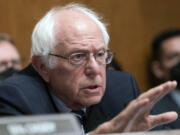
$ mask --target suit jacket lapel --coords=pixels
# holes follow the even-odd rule
[[[87,107],[85,118],[84,116],[83,123],[84,129],[86,133],[91,131],[97,127],[99,125],[104,122],[108,120],[108,118],[104,111],[100,105],[101,104],[96,104],[98,105],[94,105],[88,108]]]

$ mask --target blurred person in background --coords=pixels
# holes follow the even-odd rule
[[[167,111],[173,110],[176,111],[180,116],[180,29],[170,29],[164,31],[155,37],[154,41],[152,43],[152,58],[150,63],[150,67],[151,87],[152,87],[159,84],[169,80],[176,80],[178,83],[177,87],[175,90],[168,94],[155,105],[154,109],[157,113],[161,113]],[[168,124],[168,127],[176,129],[176,128],[180,128],[180,119],[179,117],[177,121]]]
[[[17,49],[16,48],[14,42],[11,37],[7,34],[3,33],[0,33],[0,81],[1,81],[12,75],[13,73],[20,70],[21,68],[21,63],[20,56]]]

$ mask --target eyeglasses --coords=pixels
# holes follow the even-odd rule
[[[88,53],[74,53],[69,56],[67,56],[67,57],[51,53],[47,54],[49,55],[61,58],[68,60],[68,62],[72,65],[78,65],[76,66],[85,65],[87,63],[90,57],[90,54]],[[95,59],[98,63],[99,64],[110,64],[114,55],[114,53],[112,51],[108,50],[100,50],[100,51],[94,54],[93,55]]]

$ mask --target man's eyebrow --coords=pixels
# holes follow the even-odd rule
[[[81,52],[89,52],[89,50],[87,49],[74,48],[72,50],[67,53],[69,54]]]

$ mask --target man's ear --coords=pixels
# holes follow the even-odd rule
[[[159,61],[155,60],[157,61],[153,61],[151,65],[151,70],[155,77],[159,79],[163,79],[164,77],[164,70],[163,70],[161,65]]]
[[[33,56],[32,59],[32,64],[35,69],[45,81],[45,82],[49,82],[49,69],[42,61],[41,57],[39,56]]]

